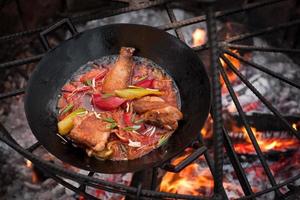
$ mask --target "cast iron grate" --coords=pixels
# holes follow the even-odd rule
[[[105,181],[93,177],[94,173],[91,172],[87,175],[78,174],[67,170],[60,166],[44,161],[32,153],[41,145],[37,142],[27,149],[22,148],[11,136],[2,124],[0,124],[0,139],[29,160],[59,183],[81,195],[88,199],[98,199],[85,192],[86,186],[97,188],[111,192],[123,194],[134,199],[163,199],[167,198],[182,199],[228,199],[222,185],[223,149],[224,144],[229,158],[233,166],[245,196],[238,199],[254,199],[266,193],[275,192],[275,199],[285,198],[288,196],[281,193],[279,188],[286,186],[300,178],[300,174],[289,178],[279,184],[275,180],[251,129],[245,113],[242,108],[225,71],[219,61],[219,56],[226,62],[228,66],[274,115],[284,125],[286,129],[292,133],[300,140],[300,135],[286,120],[282,115],[239,71],[223,54],[229,55],[267,74],[296,88],[300,89],[300,84],[292,81],[279,74],[268,69],[267,66],[262,66],[247,60],[228,49],[236,49],[252,51],[294,53],[299,53],[300,49],[261,47],[234,44],[234,42],[240,41],[260,35],[266,34],[300,24],[300,20],[289,21],[285,23],[232,37],[222,41],[217,41],[216,28],[216,18],[230,15],[274,4],[285,0],[271,0],[245,4],[241,7],[227,10],[214,12],[214,2],[209,0],[203,0],[202,2],[207,8],[206,15],[199,16],[188,19],[177,21],[172,8],[168,7],[171,0],[151,0],[147,1],[137,1],[140,3],[132,3],[125,7],[100,13],[97,9],[70,18],[73,23],[76,24],[128,12],[147,8],[155,6],[164,6],[170,19],[170,23],[157,27],[163,30],[175,30],[176,36],[183,41],[185,41],[180,28],[193,24],[206,21],[208,30],[209,43],[206,45],[194,47],[194,50],[198,52],[208,49],[210,50],[210,60],[213,91],[213,102],[211,111],[214,121],[213,127],[214,137],[214,156],[213,160],[206,150],[202,152],[207,162],[214,179],[214,197],[205,197],[159,192],[155,191],[156,179],[156,168],[152,169],[153,177],[151,190],[142,189],[141,183],[137,187],[133,187]],[[227,130],[223,127],[222,118],[222,112],[220,78],[219,73],[222,76],[239,114],[241,120],[245,127],[261,163],[271,185],[271,187],[257,193],[253,192],[233,146]],[[0,70],[36,62],[42,58],[44,54],[39,54],[28,58],[11,61],[0,64]],[[40,27],[35,29],[4,36],[0,37],[0,42],[6,42],[39,33],[49,27]],[[19,95],[24,93],[24,87],[10,92],[0,94],[0,100]],[[75,187],[61,178],[63,177],[72,180],[80,184],[80,187]],[[167,163],[161,167],[167,170],[177,172],[178,170]],[[200,134],[199,141],[195,141],[196,148],[203,147],[203,142]],[[288,194],[296,191],[298,187],[289,187],[290,191]],[[197,158],[189,158],[186,159],[190,163]]]

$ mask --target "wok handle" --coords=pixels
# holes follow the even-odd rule
[[[51,48],[47,39],[47,35],[51,32],[56,30],[64,26],[69,30],[72,35],[73,36],[77,34],[78,33],[75,27],[69,18],[65,18],[46,29],[40,33],[40,37],[42,44],[46,51],[50,50]]]
[[[196,142],[198,143],[192,145],[195,149],[196,150],[192,153],[186,158],[177,165],[176,166],[172,164],[169,162],[164,164],[162,168],[168,171],[176,173],[180,172],[182,170],[187,166],[193,162],[201,155],[207,150],[206,146],[200,146],[199,142]]]

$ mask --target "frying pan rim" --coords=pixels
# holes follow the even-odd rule
[[[113,23],[107,25],[101,26],[80,32],[69,38],[61,42],[61,43],[47,51],[42,59],[37,65],[34,70],[29,80],[25,91],[24,102],[25,112],[29,126],[31,127],[31,121],[28,115],[29,111],[28,105],[29,107],[28,97],[30,93],[30,89],[33,81],[32,82],[34,76],[42,65],[40,64],[46,56],[50,55],[52,51],[64,45],[71,40],[73,40],[80,35],[95,31],[99,29],[102,29],[117,26],[134,26],[148,29],[152,29],[161,33],[158,34],[164,34],[172,38],[173,41],[176,40],[187,49],[183,49],[186,51],[188,50],[190,54],[197,58],[198,62],[200,62],[201,67],[203,71],[203,76],[207,81],[205,79],[205,86],[210,94],[206,96],[207,100],[207,104],[208,108],[204,110],[206,112],[201,111],[204,118],[203,122],[199,125],[200,129],[197,131],[201,131],[203,127],[205,122],[207,119],[211,108],[212,98],[212,94],[211,81],[207,71],[202,61],[199,57],[187,44],[183,42],[173,35],[155,27],[145,25],[129,23]],[[152,167],[156,167],[166,162],[172,158],[177,156],[181,154],[183,149],[187,148],[191,143],[198,138],[193,136],[188,144],[184,144],[177,152],[172,154],[174,155],[170,158],[164,158],[153,163],[149,164],[145,164],[141,167],[145,168],[150,166]],[[137,171],[142,169],[138,168],[128,171],[124,170],[109,172],[104,172],[100,170],[96,169],[92,169],[88,166],[82,166],[81,164],[80,168],[88,170],[92,170],[97,171],[104,173],[119,173],[132,172]],[[63,161],[65,159],[61,159],[62,156],[53,155]],[[39,141],[34,132],[32,131],[33,134],[36,138]],[[79,167],[73,163],[69,163],[77,167]],[[192,67],[194,68],[199,67],[199,65]],[[46,148],[47,152],[53,153],[51,152]],[[129,161],[120,161],[123,162],[131,162]],[[114,162],[120,162],[119,160]],[[45,145],[41,144],[43,147]],[[148,155],[143,155],[146,156]]]

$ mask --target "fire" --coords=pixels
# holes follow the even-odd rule
[[[179,173],[175,173],[167,172],[164,176],[161,182],[160,187],[160,191],[190,195],[207,195],[212,193],[214,182],[213,184],[213,179],[210,171],[208,167],[206,167],[202,168],[199,164],[193,163],[192,163],[180,172]],[[175,162],[173,163],[177,163],[183,160],[186,156],[187,155],[179,157],[173,161]]]
[[[221,64],[225,70],[229,80],[232,83],[236,81],[237,79],[237,75],[234,74],[229,68],[227,64],[223,59],[219,58]],[[227,54],[223,54],[232,64],[235,68],[240,69],[241,65],[240,61],[237,59]],[[223,87],[225,86],[224,81],[221,77],[220,79],[221,85],[223,86],[222,88],[222,93],[225,93],[226,91],[226,87]],[[238,55],[240,55],[237,50],[229,50]]]
[[[262,151],[263,152],[267,152],[271,150],[278,151],[284,151],[290,149],[295,148],[299,145],[299,141],[297,139],[293,138],[263,138],[262,136],[264,133],[258,131],[254,128],[252,127],[251,129]],[[243,127],[242,132],[245,136],[245,142],[241,143],[234,144],[234,147],[237,153],[247,154],[251,153],[255,153],[255,151],[250,139],[245,129]]]
[[[31,168],[33,167],[33,165],[31,161],[26,159],[26,167]]]
[[[295,123],[293,123],[292,126],[295,130],[299,130],[297,128],[297,124]]]
[[[202,155],[196,162],[191,164],[178,173],[174,173],[168,172],[163,176],[160,186],[160,191],[181,194],[191,195],[200,196],[198,195],[205,196],[211,196],[213,193],[214,181],[210,170],[207,165],[203,166],[205,160]],[[236,198],[244,194],[240,186],[235,183],[224,178],[223,185],[226,191],[230,191],[232,195],[236,195]],[[188,154],[177,158],[173,162],[174,164],[178,163],[184,159]]]
[[[211,116],[209,113],[207,121],[205,122],[204,126],[201,131],[201,134],[204,139],[208,139],[212,137],[212,125],[213,121]]]
[[[227,54],[224,54],[224,55],[235,67],[239,69],[241,65],[240,61],[237,59]],[[227,66],[227,65],[220,57],[220,61],[222,65],[222,66],[226,68]],[[236,54],[239,55],[240,55],[237,50],[231,50],[231,52]]]
[[[205,44],[207,39],[206,38],[206,31],[204,29],[198,28],[192,33],[193,45],[193,47],[200,46]]]
[[[32,162],[31,161],[26,159],[25,162],[26,167],[32,170],[31,181],[31,182],[35,184],[36,183],[39,181],[38,175],[37,174],[34,170],[34,166]]]

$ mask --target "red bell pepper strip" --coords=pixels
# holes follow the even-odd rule
[[[136,83],[135,82],[135,86],[146,88],[153,88],[154,86],[153,85],[154,79],[148,79],[140,81]]]
[[[102,94],[93,94],[92,97],[92,101],[93,105],[102,110],[108,111],[113,110],[117,108],[127,100],[117,97],[113,96],[105,98],[102,97]]]
[[[132,126],[133,124],[131,120],[132,118],[132,114],[130,113],[124,113],[123,115],[123,119],[126,126]]]

